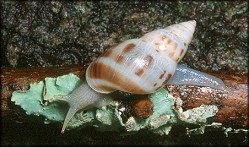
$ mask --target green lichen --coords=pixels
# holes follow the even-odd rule
[[[68,74],[70,75],[66,75],[56,78],[45,78],[45,80],[38,83],[32,84],[30,85],[30,89],[26,92],[19,92],[17,91],[13,92],[12,96],[11,101],[15,102],[16,105],[20,105],[26,112],[29,115],[33,114],[39,116],[41,115],[46,117],[49,120],[56,121],[60,121],[64,120],[67,110],[64,105],[60,101],[56,100],[52,100],[54,95],[65,94],[69,94],[74,88],[76,84],[79,79],[78,77],[72,74]],[[44,90],[46,91],[44,96]],[[52,101],[54,102],[49,102]]]
[[[54,95],[66,95],[70,93],[75,87],[75,86],[80,79],[76,76],[72,74],[68,74],[70,75],[61,76],[57,78],[45,78],[46,91],[46,95],[42,98],[45,100],[47,100],[53,98]]]
[[[78,128],[79,127],[94,126],[97,130],[104,131],[120,131],[133,132],[138,131],[142,129],[146,129],[154,133],[162,135],[167,135],[170,131],[173,125],[177,124],[179,120],[182,122],[194,124],[202,124],[206,123],[206,118],[214,116],[218,110],[216,106],[211,105],[209,106],[203,105],[197,108],[185,111],[181,113],[174,109],[174,100],[173,96],[168,93],[163,87],[154,93],[149,95],[149,98],[153,104],[153,115],[152,115],[146,119],[141,118],[132,116],[128,118],[127,122],[123,122],[118,110],[118,101],[113,101],[109,104],[100,108],[94,108],[81,112],[77,113],[71,120],[68,125],[68,129]],[[31,84],[30,89],[26,92],[14,92],[11,99],[16,105],[20,105],[26,112],[29,115],[33,114],[38,116],[40,115],[45,116],[46,120],[55,121],[63,121],[67,112],[69,107],[66,104],[66,103],[58,99],[53,99],[54,95],[67,95],[72,91],[79,80],[79,78],[73,74],[69,74],[55,78],[45,78],[45,80],[40,82],[36,84]]]
[[[26,112],[26,114],[31,115],[31,114],[39,116],[41,115],[46,117],[49,120],[57,121],[61,121],[63,120],[66,113],[66,110],[63,108],[61,106],[58,102],[50,103],[48,104],[47,102],[43,103],[42,99],[43,95],[44,82],[42,81],[40,82],[35,84],[31,84],[30,89],[26,92],[13,92],[13,94],[11,100],[11,101],[15,102],[16,105],[20,105]]]
[[[206,118],[208,118],[214,116],[218,111],[218,110],[217,106],[213,105],[202,105],[199,107],[195,108],[185,111],[181,113],[179,113],[179,117],[181,120],[186,122],[189,123],[195,124],[204,123],[206,122]]]
[[[45,83],[41,81],[41,82],[33,84],[30,85],[30,89],[26,92],[13,92],[11,100],[17,105],[19,105],[27,112],[25,113],[29,115],[32,114],[40,116],[39,115],[38,111],[42,110],[42,95],[44,84]]]
[[[176,123],[176,117],[174,113],[173,107],[174,103],[173,98],[164,88],[162,88],[155,93],[150,95],[149,97],[155,107],[154,108],[154,113],[149,118],[145,119],[131,116],[127,121],[126,123],[123,123],[120,115],[118,112],[118,105],[114,102],[106,106],[85,112],[80,112],[80,114],[76,115],[76,116],[78,120],[82,120],[86,119],[89,120],[88,116],[92,118],[93,116],[91,115],[86,115],[89,113],[93,114],[94,113],[94,119],[91,119],[91,123],[87,122],[88,124],[93,126],[97,129],[101,131],[121,131],[121,130],[130,132],[134,131],[138,131],[142,129],[147,129],[159,134],[168,134],[173,124]],[[77,122],[75,116],[71,122],[70,122],[68,127],[70,128],[74,128],[79,126],[79,125],[75,126],[73,122]],[[83,123],[81,125],[86,126],[88,126]],[[87,114],[85,115],[82,114]]]
[[[95,118],[94,125],[98,130],[103,131],[119,131],[123,130],[122,118],[120,116],[118,112],[118,110],[117,106],[115,102],[113,102],[108,105],[97,109],[96,112]]]

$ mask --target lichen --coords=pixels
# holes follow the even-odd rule
[[[44,100],[48,100],[53,98],[54,95],[66,95],[70,93],[75,87],[75,86],[80,79],[76,76],[73,74],[68,74],[70,75],[61,76],[57,78],[48,78],[50,77],[45,78],[45,94],[43,98]]]
[[[45,116],[48,120],[57,121],[61,121],[63,120],[66,113],[66,111],[58,102],[50,103],[46,103],[48,102],[43,103],[42,96],[43,98],[43,93],[44,83],[45,82],[41,81],[38,83],[32,84],[30,85],[30,89],[26,92],[13,92],[13,94],[11,100],[11,101],[15,102],[16,105],[20,105],[26,112],[29,115],[33,114],[34,115],[40,116],[41,115]]]
[[[38,116],[41,115],[45,116],[48,120],[56,121],[60,121],[64,120],[67,110],[64,105],[61,104],[63,103],[57,100],[53,100],[53,96],[55,95],[64,94],[68,94],[72,91],[76,84],[79,79],[78,77],[72,74],[68,75],[61,76],[57,78],[45,78],[45,80],[38,83],[31,84],[29,90],[25,92],[21,92],[17,91],[13,92],[12,96],[11,101],[15,102],[16,105],[20,105],[26,112],[29,115],[33,114]],[[52,101],[54,102],[49,102]]]
[[[214,116],[218,110],[216,106],[212,105],[208,106],[205,105],[182,112],[179,112],[175,109],[173,96],[169,94],[167,90],[162,88],[154,93],[149,95],[149,99],[153,104],[153,114],[147,118],[143,118],[134,116],[130,116],[126,122],[122,121],[121,115],[118,110],[119,102],[114,100],[107,105],[99,108],[94,108],[84,111],[77,113],[72,119],[68,125],[68,129],[72,129],[82,127],[91,126],[95,127],[98,131],[118,131],[133,132],[138,131],[142,129],[146,129],[154,133],[162,135],[167,135],[170,131],[172,127],[180,121],[182,122],[194,124],[206,124],[206,118]],[[38,116],[41,115],[45,116],[45,124],[49,121],[58,121],[62,122],[64,119],[67,111],[69,107],[66,103],[58,99],[53,99],[54,95],[64,94],[69,94],[75,87],[80,78],[72,74],[68,74],[55,78],[45,78],[45,80],[35,84],[31,84],[30,89],[25,92],[14,92],[11,99],[16,105],[20,105],[26,112],[29,115],[33,114]]]
[[[188,110],[185,111],[181,113],[177,113],[179,114],[179,118],[183,121],[187,122],[188,123],[198,124],[199,123],[204,123],[206,122],[206,118],[208,118],[214,116],[218,111],[218,110],[217,106],[213,105],[202,105],[199,107]]]

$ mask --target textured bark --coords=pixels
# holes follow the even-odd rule
[[[210,105],[211,104],[217,105],[219,109],[218,113],[211,119],[208,120],[211,122],[218,122],[232,126],[244,127],[248,127],[248,78],[247,80],[248,74],[244,75],[220,73],[220,74],[208,72],[211,74],[222,79],[226,85],[226,89],[224,91],[212,89],[208,87],[186,86],[166,86],[169,90],[174,96],[175,98],[179,98],[183,101],[181,107],[185,110],[200,106],[202,104]],[[67,67],[62,67],[40,68],[22,68],[17,69],[9,68],[1,68],[1,101],[2,119],[8,119],[16,121],[21,117],[25,117],[26,114],[22,111],[20,107],[14,105],[10,100],[12,92],[16,90],[25,91],[29,89],[29,85],[42,80],[46,77],[55,77],[70,73],[82,76],[87,66],[69,66]]]
[[[213,122],[218,122],[223,123],[223,125],[231,126],[244,127],[248,127],[248,75],[223,74],[221,73],[219,74],[209,73],[223,80],[226,86],[225,90],[218,90],[207,87],[185,86],[169,86],[169,89],[175,98],[180,97],[182,101],[182,108],[185,110],[200,106],[201,104],[212,105],[216,105],[219,109],[217,113],[213,118],[208,121]]]

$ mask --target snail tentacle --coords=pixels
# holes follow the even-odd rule
[[[65,118],[61,132],[61,133],[65,133],[64,132],[69,122],[77,111],[78,111],[76,108],[72,107],[70,107]]]
[[[69,109],[64,122],[61,132],[64,133],[65,129],[70,121],[77,111],[82,110],[86,110],[90,108],[96,107],[100,107],[109,104],[111,100],[112,100],[108,94],[105,94],[99,93],[95,91],[89,86],[85,80],[83,81],[81,81],[76,88],[71,94],[67,95],[60,95],[54,96],[55,99],[59,99],[67,102],[70,108]]]

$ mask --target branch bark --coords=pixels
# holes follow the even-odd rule
[[[182,101],[182,106],[183,110],[191,109],[195,107],[198,107],[202,104],[210,105],[214,105],[218,106],[219,110],[217,114],[211,119],[208,120],[211,122],[219,122],[225,125],[241,127],[248,127],[248,74],[243,75],[227,73],[219,73],[207,72],[210,74],[222,79],[226,85],[226,89],[223,91],[212,89],[208,87],[186,86],[167,86],[168,90],[173,94],[175,98],[180,98]],[[77,75],[82,76],[86,69],[87,65],[82,66],[55,67],[45,68],[1,68],[1,101],[2,119],[8,120],[6,119],[17,121],[21,117],[25,117],[26,114],[22,111],[20,107],[14,105],[10,100],[13,91],[19,90],[20,91],[25,91],[29,89],[29,85],[32,83],[38,82],[42,80],[46,77],[57,77],[65,74],[72,73]],[[18,115],[19,117],[15,117]]]

